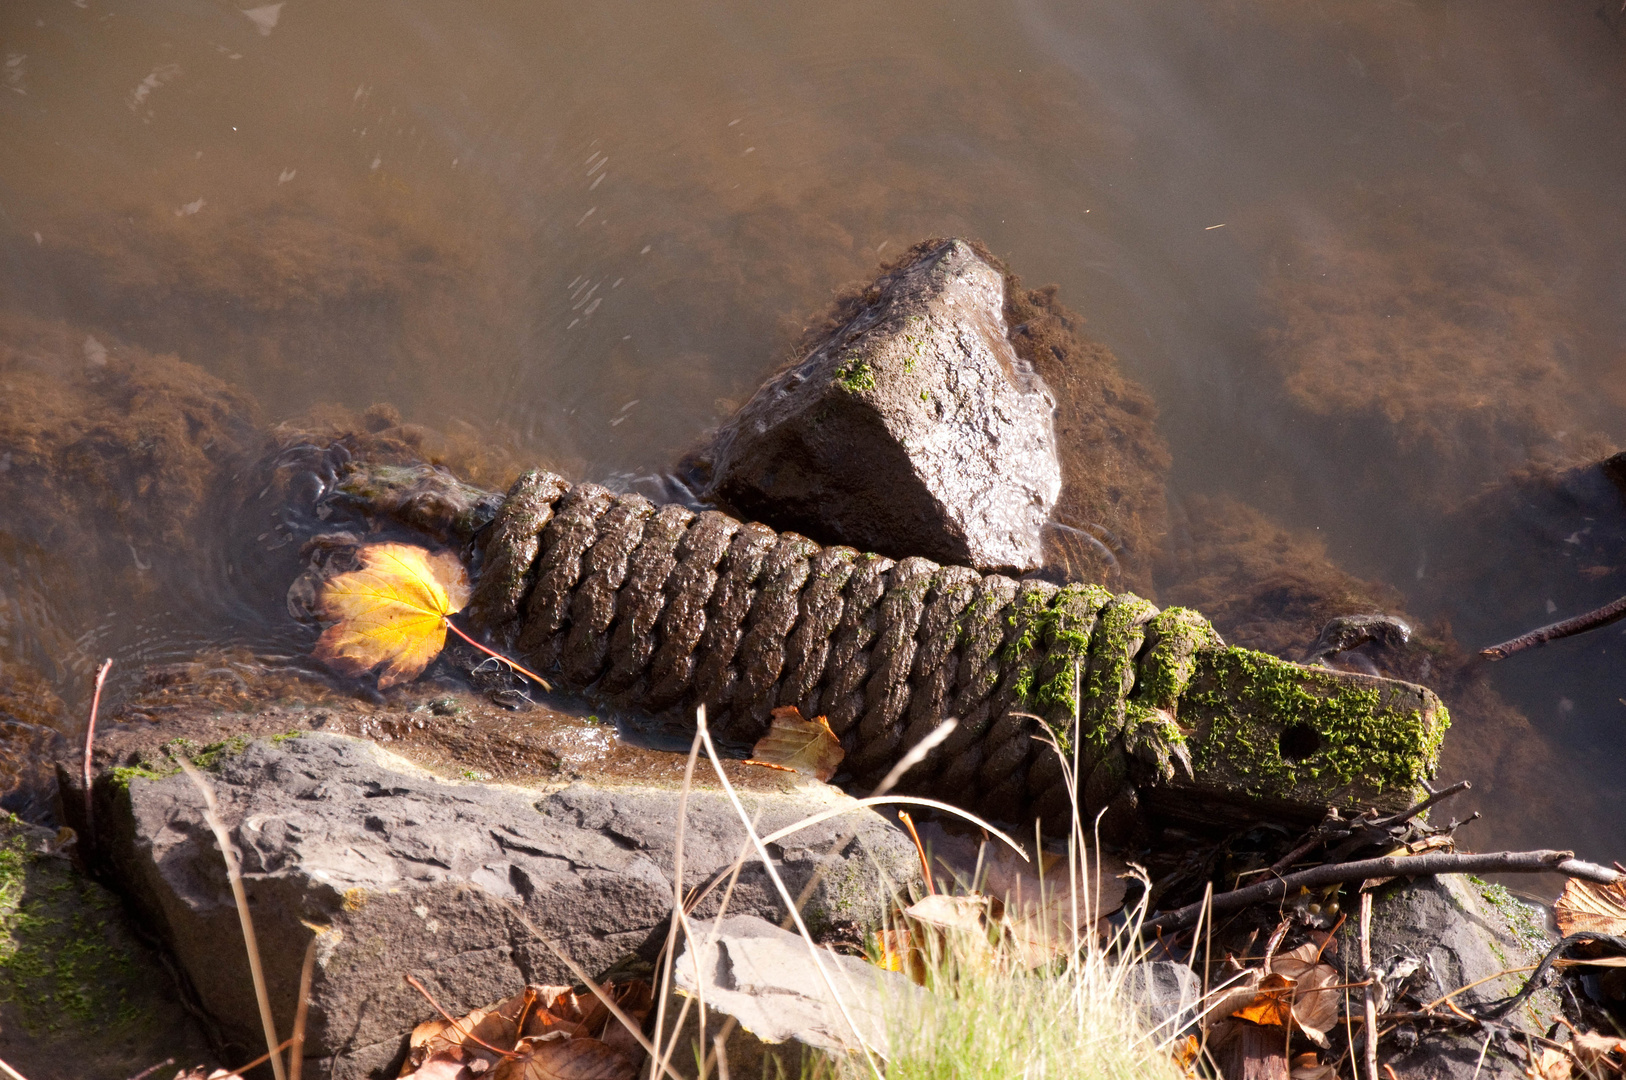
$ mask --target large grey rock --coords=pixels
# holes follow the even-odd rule
[[[441,780],[365,741],[324,734],[255,741],[210,773],[223,820],[242,853],[246,884],[280,1031],[290,1029],[303,953],[313,934],[320,933],[311,1005],[307,1076],[378,1077],[401,1050],[403,1037],[430,1009],[402,977],[414,973],[454,1014],[487,1004],[532,983],[573,983],[567,968],[532,937],[516,915],[519,910],[579,963],[595,974],[657,939],[671,906],[672,835],[677,821],[678,792],[645,788],[540,790]],[[129,778],[110,809],[113,859],[126,888],[149,913],[204,1003],[227,1033],[248,1046],[260,1040],[260,1026],[236,914],[220,853],[203,818],[199,793],[183,775]],[[784,874],[798,891],[822,862],[830,872],[809,908],[813,920],[827,926],[877,915],[892,885],[907,880],[915,858],[908,840],[869,810],[789,836],[778,848]],[[716,791],[692,795],[684,882],[698,883],[737,857],[744,831]],[[821,785],[741,796],[766,831],[851,800]],[[779,918],[782,910],[757,871],[744,875],[729,911]],[[831,859],[824,853],[854,827],[860,837]]]
[[[1011,349],[1004,317],[1005,287],[1003,272],[985,261],[963,239],[945,241],[876,282],[861,310],[799,362],[770,379],[720,431],[709,453],[711,497],[780,528],[798,530],[825,543],[844,543],[896,557],[918,555],[989,571],[1026,571],[1042,565],[1040,531],[1060,493],[1061,473],[1053,432],[1054,399],[1040,377]]]
[[[821,949],[822,976],[812,958],[805,938],[759,918],[741,915],[691,923],[694,935],[676,960],[673,981],[681,991],[704,999],[707,1007],[727,1013],[763,1042],[778,1043],[792,1039],[827,1050],[859,1052],[865,1043],[884,1057],[888,1054],[888,1027],[909,1004],[907,999],[925,994],[900,972],[887,971],[859,958]],[[832,984],[841,1000],[831,993]]]
[[[1473,982],[1537,962],[1553,941],[1541,921],[1541,913],[1494,886],[1481,885],[1460,875],[1444,875],[1386,886],[1375,898],[1371,934],[1372,959],[1382,982],[1389,1009],[1428,1004]],[[1478,1060],[1484,1037],[1425,1034],[1410,1051],[1385,1043],[1382,1057],[1402,1075],[1427,1080],[1471,1080],[1477,1067],[1480,1077],[1523,1077],[1523,1062],[1492,1042],[1481,1067]],[[1560,1006],[1554,992],[1544,989],[1504,1020],[1521,1030],[1542,1035]],[[1452,998],[1462,1008],[1504,999],[1521,989],[1525,975],[1515,974],[1489,980]],[[1359,948],[1352,917],[1340,935],[1338,953],[1347,981],[1359,981]]]

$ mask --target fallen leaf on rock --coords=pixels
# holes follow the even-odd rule
[[[1570,1080],[1573,1074],[1571,1058],[1561,1050],[1543,1047],[1532,1059],[1525,1071],[1526,1076],[1534,1080]]]
[[[1617,935],[1626,935],[1626,880],[1620,880],[1608,886],[1576,878],[1571,878],[1554,906],[1554,916],[1561,935],[1567,936],[1577,932],[1586,931]]]
[[[409,1039],[409,1053],[399,1077],[415,1080],[472,1080],[476,1076],[492,1080],[636,1080],[643,1048],[595,996],[582,997],[569,987],[530,985],[521,993],[452,1021],[440,1017],[417,1026]],[[636,1023],[644,1021],[653,1005],[653,991],[647,982],[636,980],[604,988]]]
[[[466,571],[453,552],[430,553],[426,548],[397,543],[376,543],[357,548],[361,568],[335,577],[324,583],[317,603],[323,617],[337,620],[322,633],[313,655],[346,675],[362,675],[382,666],[377,683],[381,689],[416,678],[440,652],[446,639],[446,617],[460,610],[471,596]]]
[[[1253,998],[1228,1014],[1258,1024],[1297,1028],[1323,1049],[1329,1045],[1327,1033],[1337,1023],[1340,1000],[1339,992],[1327,988],[1339,984],[1337,969],[1320,962],[1321,948],[1311,942],[1272,958],[1270,969],[1255,986]]]
[[[773,709],[769,731],[756,742],[747,764],[757,764],[810,776],[827,783],[835,774],[846,752],[823,716],[808,720],[803,718],[795,705]]]
[[[1571,1053],[1588,1069],[1594,1069],[1600,1066],[1618,1072],[1626,1072],[1626,1040],[1619,1037],[1589,1032],[1576,1034],[1570,1044]]]

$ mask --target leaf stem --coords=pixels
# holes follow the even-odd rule
[[[443,622],[446,627],[470,645],[492,657],[508,665],[515,670],[536,682],[545,690],[551,691],[551,685],[543,678],[502,654],[491,649],[477,641],[460,629],[447,617],[443,617]]]

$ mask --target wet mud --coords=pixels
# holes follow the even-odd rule
[[[352,688],[315,675],[298,673],[242,650],[212,650],[193,661],[149,668],[107,720],[107,730],[97,739],[94,760],[97,769],[174,769],[173,752],[208,758],[254,739],[300,731],[321,731],[370,739],[446,779],[474,779],[550,790],[577,782],[682,787],[687,755],[639,744],[646,733],[621,730],[615,717],[590,714],[568,698],[517,711],[493,704],[484,694],[471,691],[447,662],[438,663],[419,683],[398,688],[371,701],[358,699]],[[731,783],[744,790],[782,790],[798,782],[794,775],[727,759],[722,766]],[[709,790],[719,786],[708,767],[695,771],[694,787]]]

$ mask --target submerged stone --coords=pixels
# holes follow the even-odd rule
[[[858,310],[804,358],[768,381],[719,432],[708,454],[711,497],[783,529],[796,529],[827,543],[843,543],[895,557],[918,555],[982,569],[1025,572],[1042,565],[1041,529],[1055,505],[1062,485],[1054,431],[1055,400],[1042,379],[1012,348],[1005,320],[1005,273],[981,257],[968,242],[947,240],[886,274],[866,293]]]

